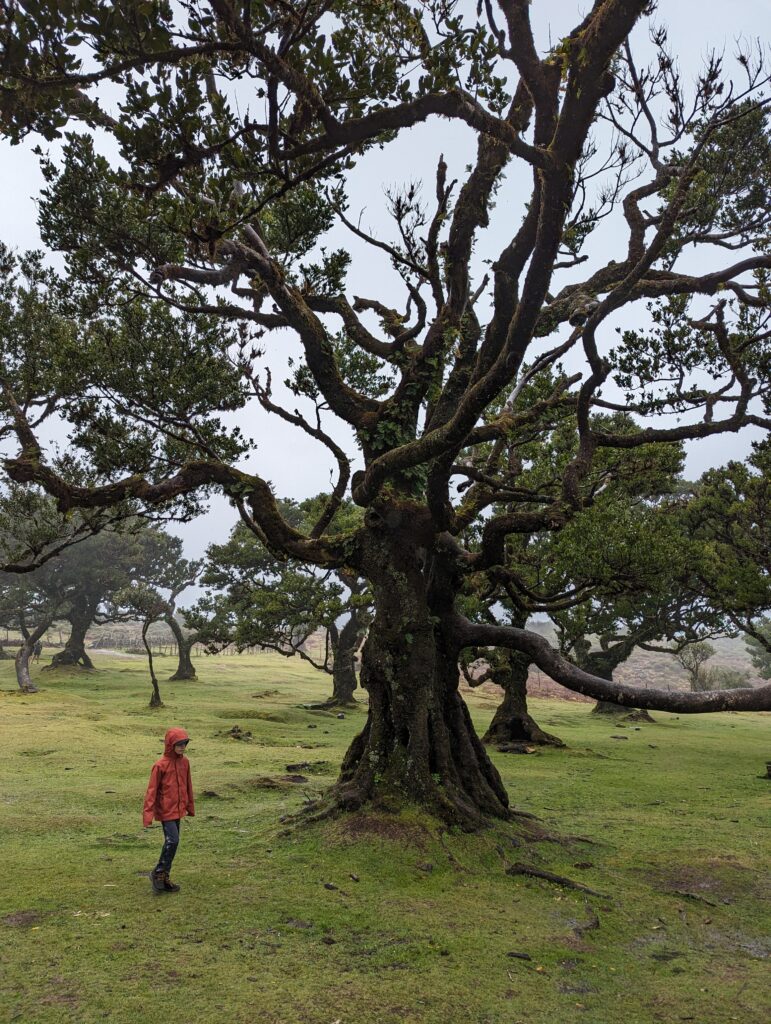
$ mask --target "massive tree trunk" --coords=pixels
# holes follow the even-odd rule
[[[71,632],[63,650],[53,656],[50,666],[46,666],[46,670],[69,666],[75,666],[80,665],[88,670],[93,669],[93,664],[85,648],[85,641],[87,632],[93,621],[93,615],[88,612],[81,614],[75,614],[70,618],[71,626]]]
[[[17,681],[20,689],[26,693],[33,693],[38,692],[38,688],[33,684],[30,673],[29,666],[30,660],[34,647],[35,639],[31,638],[27,638],[17,652],[15,659],[15,666]]]
[[[527,701],[527,683],[529,666],[531,661],[528,655],[513,651],[500,651],[501,661],[491,670],[490,679],[504,689],[504,698],[497,710],[489,727],[483,738],[483,743],[494,744],[504,750],[508,744],[532,744],[564,747],[564,742],[557,737],[543,731],[528,712]]]
[[[185,636],[179,623],[173,615],[164,620],[173,632],[178,648],[178,665],[174,674],[169,677],[170,681],[185,680],[193,680],[197,678],[196,672],[192,662],[191,655],[192,649],[197,640],[197,635]]]
[[[443,626],[452,616],[453,583],[438,555],[429,555],[421,545],[419,526],[406,511],[392,508],[386,516],[367,512],[367,530],[360,549],[361,568],[374,587],[376,614],[363,649],[361,684],[369,692],[369,712],[365,728],[353,742],[344,759],[340,777],[330,796],[337,806],[354,809],[371,799],[389,804],[414,801],[448,822],[470,830],[480,826],[487,816],[508,817],[508,798],[498,773],[473,728],[469,713],[458,692],[458,644],[452,630]]]

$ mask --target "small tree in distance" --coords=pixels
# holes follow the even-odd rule
[[[694,692],[702,692],[710,689],[708,673],[705,666],[707,661],[713,657],[716,652],[714,646],[706,641],[700,641],[686,645],[674,654],[676,658],[688,675],[690,688]]]

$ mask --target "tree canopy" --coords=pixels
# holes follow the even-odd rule
[[[354,807],[385,792],[406,794],[465,827],[507,812],[508,797],[457,693],[457,658],[467,647],[502,646],[523,653],[563,684],[593,696],[640,705],[640,693],[583,672],[525,628],[468,620],[455,604],[469,577],[503,563],[507,538],[565,529],[597,494],[587,481],[614,454],[769,425],[769,211],[771,152],[763,55],[749,47],[730,68],[712,55],[692,87],[681,80],[663,29],[654,27],[651,66],[637,60],[629,36],[652,7],[646,0],[600,0],[543,54],[533,35],[530,0],[464,5],[452,2],[182,3],[81,1],[55,8],[3,7],[0,128],[9,138],[64,138],[64,158],[48,160],[39,222],[45,244],[64,253],[68,277],[56,290],[66,329],[39,332],[2,362],[3,430],[19,442],[4,469],[18,483],[37,482],[56,497],[61,510],[109,508],[126,499],[154,509],[179,501],[190,510],[208,488],[225,492],[252,533],[274,553],[327,568],[350,568],[372,586],[376,614],[363,652],[362,681],[370,696],[368,723],[347,755],[331,806]],[[243,464],[255,441],[232,427],[231,413],[253,401],[323,445],[336,476],[314,522],[301,530],[284,517],[268,480]],[[427,199],[415,181],[393,188],[385,197],[394,228],[387,239],[368,232],[348,206],[348,188],[359,162],[435,117],[452,122],[477,148],[467,168],[437,155]],[[503,457],[513,430],[547,445],[556,412],[568,413],[577,441],[545,492],[518,485],[525,464]],[[771,688],[700,694],[647,691],[644,706],[691,711],[769,707]],[[74,482],[57,471],[40,439],[39,424],[54,415],[64,420],[92,475]],[[351,294],[349,253],[336,242],[342,229],[371,255],[368,294]],[[346,495],[364,511],[361,525],[339,535],[328,528]],[[615,225],[613,258],[597,240],[604,224]],[[286,388],[272,378],[286,355]],[[42,377],[28,371],[35,360],[49,367]]]

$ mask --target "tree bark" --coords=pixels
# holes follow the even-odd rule
[[[501,663],[493,668],[490,679],[504,689],[504,699],[498,708],[488,729],[481,742],[504,747],[508,744],[531,744],[564,747],[564,742],[557,737],[543,731],[528,712],[527,701],[527,683],[530,658],[526,655],[513,651],[503,651]]]
[[[94,616],[87,613],[83,615],[73,615],[70,620],[71,626],[71,632],[63,650],[54,655],[50,665],[43,670],[47,671],[63,667],[80,665],[88,670],[93,669],[93,663],[86,651],[85,646],[86,635]]]
[[[153,691],[150,701],[150,708],[156,708],[163,707],[158,681],[154,669],[154,662],[151,647],[148,641],[147,636],[148,631],[151,621],[144,621],[142,631],[142,640],[147,653],[150,674]]]
[[[333,692],[326,706],[349,706],[356,703],[354,693],[358,685],[356,669],[356,655],[362,640],[366,626],[362,627],[358,610],[353,608],[349,617],[335,638],[333,632],[333,668],[332,672]]]
[[[329,796],[334,808],[355,809],[370,800],[390,806],[414,802],[446,821],[470,831],[481,826],[488,816],[508,818],[508,797],[497,771],[476,734],[467,709],[458,692],[458,646],[452,630],[443,627],[452,614],[453,583],[440,558],[420,546],[420,526],[399,506],[381,514],[367,511],[367,530],[360,547],[361,567],[374,589],[376,614],[363,649],[361,684],[369,692],[369,709],[366,727],[354,740],[345,757],[339,780]]]
[[[593,698],[607,700],[633,708],[655,709],[683,714],[698,714],[725,711],[771,711],[771,684],[760,686],[695,694],[688,692],[639,688],[616,682],[611,683],[576,666],[551,647],[545,639],[530,631],[513,627],[474,623],[457,613],[451,618],[451,624],[460,648],[469,647],[476,648],[485,646],[508,647],[528,653],[541,670],[565,687]]]
[[[29,666],[31,656],[33,651],[35,640],[31,638],[27,638],[22,644],[15,657],[15,668],[18,685],[22,692],[29,693],[33,693],[38,692],[38,688],[33,684],[30,673]]]
[[[197,676],[191,657],[192,648],[198,640],[196,635],[185,636],[179,623],[174,616],[170,615],[164,620],[171,630],[176,640],[178,652],[178,665],[174,674],[169,677],[169,681],[188,680],[195,680]]]

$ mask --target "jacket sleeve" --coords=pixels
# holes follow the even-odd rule
[[[188,763],[187,776],[187,812],[189,816],[195,816],[195,812],[193,791],[191,773],[190,768]]]
[[[154,816],[156,799],[158,790],[160,768],[155,764],[152,769],[148,785],[145,796],[143,810],[143,827],[151,826]]]

